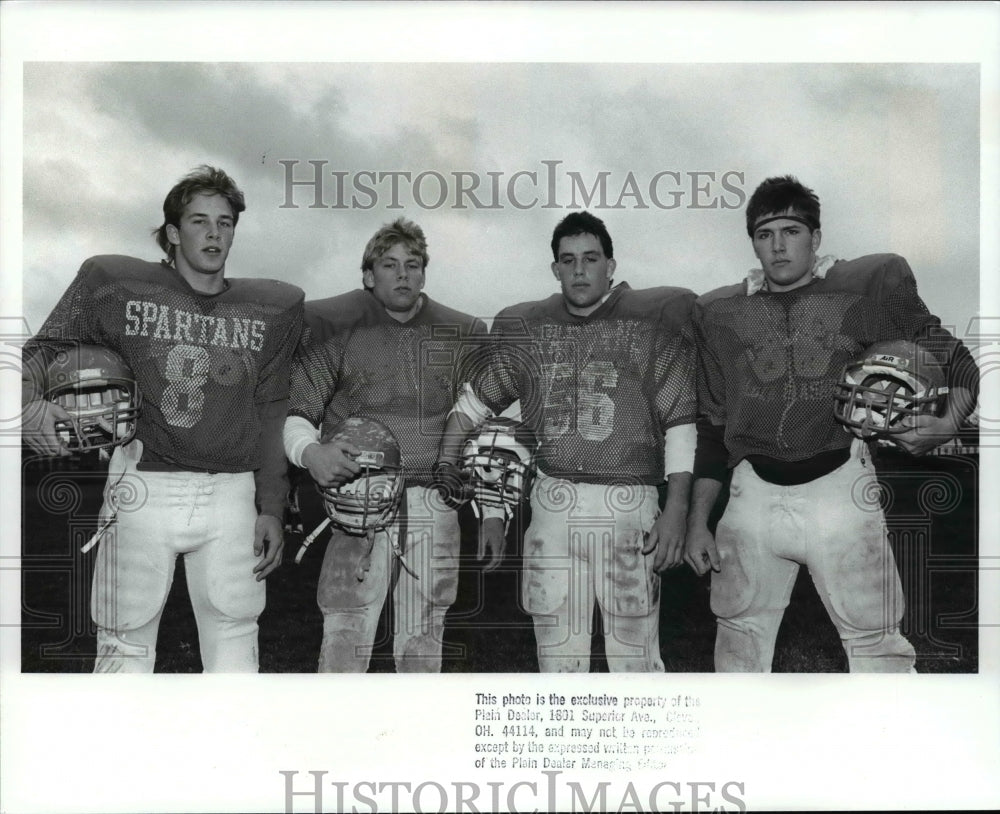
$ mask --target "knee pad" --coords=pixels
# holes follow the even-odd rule
[[[324,613],[352,609],[361,609],[377,604],[380,608],[387,595],[390,571],[389,546],[385,531],[376,533],[372,548],[367,537],[350,535],[335,528],[326,549],[317,587],[317,604]]]
[[[134,630],[145,625],[160,613],[166,601],[173,575],[173,554],[162,551],[151,552],[133,531],[120,525],[112,525],[105,532],[97,554],[91,599],[91,615],[98,627],[113,631]]]
[[[568,555],[558,556],[566,552],[567,547],[564,543],[554,545],[533,532],[534,522],[525,534],[522,572],[522,601],[526,612],[532,615],[541,615],[552,614],[569,601],[570,591],[571,561]],[[569,534],[568,530],[564,530],[562,534]]]
[[[660,579],[653,568],[655,553],[643,554],[644,536],[641,530],[634,529],[615,534],[610,544],[601,546],[601,577],[597,591],[597,600],[604,612],[612,616],[629,617],[646,617],[659,605]]]
[[[237,620],[250,620],[254,622],[264,610],[266,599],[266,586],[264,581],[257,581],[251,569],[248,575],[233,573],[229,577],[222,575],[209,580],[208,598],[212,608],[222,616]]]
[[[426,519],[416,518],[411,515],[408,519],[404,544],[400,548],[408,566],[419,575],[419,579],[413,579],[403,571],[399,574],[399,579],[407,581],[403,591],[412,591],[418,596],[421,603],[440,608],[449,608],[457,598],[458,576],[458,553],[460,542],[460,534],[456,512],[448,511]]]
[[[210,570],[205,576],[208,601],[212,609],[220,615],[235,620],[256,620],[265,607],[266,587],[264,581],[257,581],[253,569],[257,559],[253,556],[252,536],[247,539],[231,540],[227,546],[220,546],[213,551],[207,566]]]
[[[903,617],[905,603],[902,586],[894,558],[885,536],[884,518],[880,513],[872,513],[865,518],[864,528],[850,540],[848,545],[826,560],[828,564],[823,577],[826,584],[832,611],[847,625],[862,631],[878,631],[895,627]]]
[[[753,565],[744,561],[749,554],[740,544],[737,532],[727,524],[724,517],[719,523],[716,531],[715,540],[721,562],[721,571],[712,573],[710,601],[711,610],[716,617],[722,619],[731,619],[745,612],[750,607],[756,589],[749,574],[753,573]]]

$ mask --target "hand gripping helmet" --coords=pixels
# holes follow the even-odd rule
[[[860,438],[885,437],[903,432],[908,428],[899,423],[906,416],[930,415],[939,416],[944,408],[948,389],[943,369],[929,352],[921,352],[917,345],[908,341],[886,341],[870,346],[861,359],[845,366],[835,392],[835,418]]]
[[[60,406],[73,416],[73,421],[57,421],[55,426],[58,435],[71,451],[81,451],[106,449],[127,443],[133,438],[141,408],[141,397],[131,369],[117,353],[103,346],[78,344],[59,351],[46,368],[44,398]]]
[[[469,478],[472,488],[474,505],[504,508],[509,515],[529,495],[535,472],[535,452],[537,445],[534,435],[525,425],[507,418],[488,419],[483,426],[465,441],[459,468]]]
[[[393,522],[397,514],[404,487],[404,475],[399,444],[390,430],[377,421],[358,417],[343,420],[324,441],[336,439],[349,442],[362,451],[355,460],[363,468],[355,478],[337,487],[320,487],[326,512],[333,523],[351,534],[362,535],[383,529]]]

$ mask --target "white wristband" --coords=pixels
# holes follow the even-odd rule
[[[285,421],[283,431],[283,440],[286,456],[296,466],[303,467],[302,454],[309,445],[320,442],[320,431],[307,420],[298,416],[288,416]]]
[[[696,425],[691,423],[672,426],[665,434],[664,467],[665,475],[683,472],[693,472],[697,438]]]

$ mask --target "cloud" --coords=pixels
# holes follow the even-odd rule
[[[741,207],[752,188],[767,175],[792,172],[817,189],[824,204],[824,247],[845,257],[889,249],[909,256],[931,307],[959,323],[974,311],[978,293],[978,239],[968,228],[978,213],[978,93],[974,66],[928,65],[522,64],[38,63],[25,66],[25,308],[31,320],[42,319],[87,254],[113,251],[158,257],[148,229],[158,223],[163,195],[180,175],[199,163],[218,163],[237,177],[249,200],[228,267],[229,274],[278,277],[302,286],[310,296],[327,296],[355,286],[362,247],[375,228],[402,213],[422,224],[434,257],[427,290],[451,305],[488,317],[505,304],[551,293],[549,237],[557,220],[605,175],[608,207],[625,192],[620,209],[596,209],[614,234],[621,278],[638,287],[675,283],[701,291],[732,282],[754,262],[743,229]],[[284,161],[294,161],[294,179],[308,178],[314,161],[322,162],[325,208],[312,208],[312,191],[295,186],[290,208]],[[497,189],[500,207],[456,209],[456,171],[475,174],[480,199],[488,204]],[[411,182],[400,179],[400,210],[389,208],[388,180],[376,184],[362,173],[410,172]],[[423,172],[443,176],[449,195],[436,209],[437,176],[428,175],[420,188],[425,206],[414,200],[411,180]],[[507,184],[516,172],[536,173],[536,181],[521,175],[514,194],[539,203],[522,211],[511,204]],[[557,208],[545,208],[548,178],[544,161],[555,161]],[[651,179],[664,172],[655,191],[678,207],[660,210],[650,198]],[[336,209],[334,172],[344,173],[347,208]],[[352,191],[356,180],[376,188],[378,199]],[[726,172],[738,192],[725,192],[720,183]]]

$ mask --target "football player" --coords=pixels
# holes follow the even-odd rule
[[[447,415],[457,393],[456,372],[475,335],[486,336],[484,323],[436,302],[423,293],[428,259],[427,240],[420,226],[400,218],[376,231],[365,247],[361,264],[363,289],[305,304],[310,338],[293,365],[291,395],[284,436],[289,461],[308,470],[318,487],[337,487],[360,473],[359,447],[332,433],[343,420],[354,417],[379,422],[389,430],[401,447],[406,487],[399,514],[386,532],[372,536],[350,533],[334,523],[321,570],[316,597],[325,622],[318,667],[321,672],[365,672],[369,665],[380,613],[391,589],[394,602],[394,656],[397,671],[441,671],[444,616],[456,598],[460,536],[457,515],[431,487],[431,472]],[[303,510],[308,528],[316,524],[303,494]]]
[[[500,311],[492,325],[489,363],[475,367],[449,421],[439,471],[445,475],[457,456],[456,439],[519,400],[522,419],[539,440],[537,477],[530,497],[531,521],[524,538],[523,606],[532,615],[541,672],[589,671],[595,600],[601,609],[607,661],[611,671],[664,671],[659,642],[659,571],[680,564],[693,461],[695,408],[694,347],[688,319],[695,295],[683,288],[631,289],[626,282],[612,283],[616,267],[612,240],[603,222],[588,212],[574,212],[558,223],[551,238],[552,272],[562,291],[542,301],[525,303]],[[481,530],[494,550],[503,543],[503,524],[498,518],[486,519]],[[665,508],[660,512],[657,486],[668,480]]]
[[[842,641],[851,671],[910,672],[914,664],[914,649],[898,630],[903,611],[902,589],[880,509],[863,498],[877,487],[869,447],[835,420],[833,407],[841,371],[874,344],[889,340],[912,340],[950,369],[950,395],[942,413],[931,411],[904,416],[893,439],[903,449],[917,456],[952,436],[973,405],[977,377],[969,352],[940,326],[918,295],[914,277],[904,258],[886,253],[843,262],[817,255],[821,240],[819,198],[788,175],[764,180],[747,203],[746,228],[760,266],[742,282],[705,294],[696,302],[694,323],[700,354],[699,379],[700,412],[695,476],[685,558],[699,575],[712,570],[711,605],[717,619],[716,670],[762,672],[771,670],[775,639],[801,563],[806,565]],[[730,470],[731,476],[727,506],[713,537],[707,520]]]
[[[296,287],[272,280],[227,278],[226,263],[244,201],[243,193],[223,170],[203,165],[174,185],[163,203],[164,222],[153,234],[168,260],[157,263],[112,254],[88,259],[35,338],[25,348],[25,398],[24,439],[34,451],[47,455],[65,454],[65,442],[55,424],[74,420],[64,406],[42,400],[46,362],[72,348],[72,342],[102,345],[119,354],[134,374],[143,401],[134,439],[113,449],[102,516],[109,521],[102,532],[93,581],[92,612],[97,628],[96,672],[152,672],[159,622],[172,581],[176,557],[184,554],[188,588],[198,627],[202,662],[206,672],[255,672],[258,668],[258,617],[265,604],[264,579],[282,562],[282,515],[287,486],[281,436],[288,389],[290,359],[301,332],[303,293]]]

